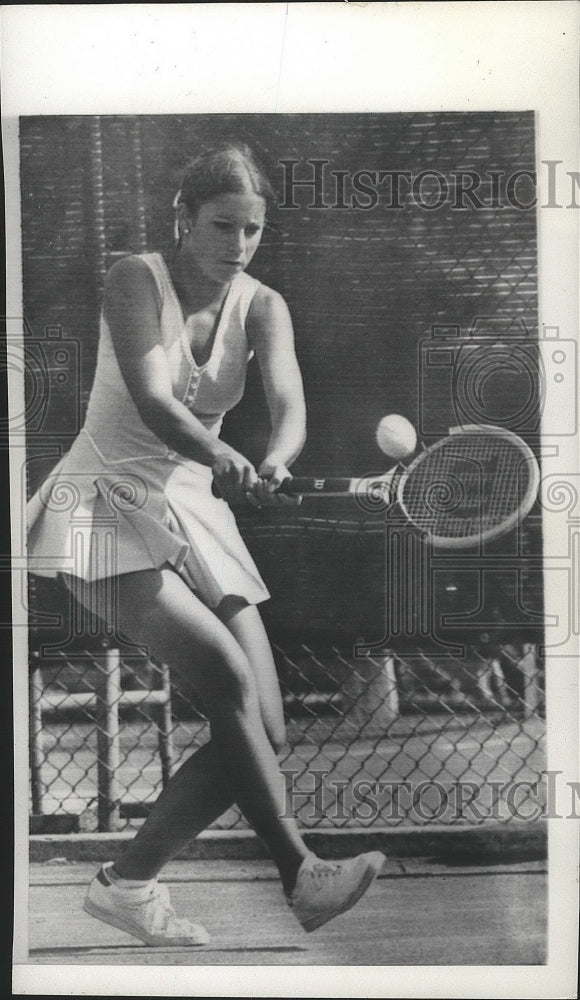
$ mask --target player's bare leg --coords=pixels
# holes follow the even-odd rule
[[[268,845],[286,891],[292,891],[301,862],[309,855],[294,820],[286,814],[284,782],[264,726],[258,686],[245,651],[227,626],[211,611],[199,601],[174,570],[165,569],[126,574],[115,580],[114,606],[104,609],[102,600],[95,605],[101,616],[113,617],[120,632],[146,645],[152,655],[183,675],[198,694],[210,720],[213,750],[204,752],[200,761],[177,773],[156,804],[141,836],[137,836],[115,869],[126,878],[149,879],[175,851],[175,843],[181,844],[218,816],[235,800],[255,831]],[[168,839],[167,849],[159,850],[159,837]],[[168,832],[176,817],[179,825],[176,831]],[[86,584],[82,603],[90,603]],[[238,627],[247,637],[250,630]],[[267,706],[267,698],[262,694],[262,703]],[[238,617],[230,611],[227,618]]]
[[[124,879],[146,879],[155,877],[180,850],[228,809],[236,799],[230,783],[225,780],[223,762],[217,753],[214,741],[210,741],[189,758],[176,773],[161,794],[155,806],[121,860],[115,863],[115,871]],[[258,610],[238,598],[225,598],[216,613],[232,633],[246,654],[256,681],[261,713],[268,738],[276,753],[282,748],[285,738],[283,707],[278,681],[269,643]]]
[[[263,722],[264,713],[275,739],[282,739],[282,710],[272,662],[267,661],[268,644],[256,611],[234,602],[222,610],[229,623],[229,628],[201,603],[178,576],[170,569],[129,574],[118,579],[116,614],[121,631],[146,643],[153,655],[189,677],[203,701],[212,729],[213,751],[207,751],[200,770],[181,770],[160,798],[146,824],[146,830],[132,842],[120,867],[122,885],[105,868],[94,878],[84,905],[88,912],[154,945],[163,943],[202,944],[208,940],[206,929],[176,917],[164,886],[145,881],[169,850],[166,843],[152,867],[152,850],[161,838],[175,847],[174,831],[168,834],[169,818],[180,820],[179,838],[188,837],[227,800],[211,786],[221,767],[222,784],[269,847],[296,918],[310,932],[351,907],[368,888],[382,867],[383,856],[377,852],[333,864],[319,861],[306,849],[295,822],[286,812],[284,783]],[[260,694],[244,645],[262,664]],[[201,809],[192,798],[192,776],[201,798]]]

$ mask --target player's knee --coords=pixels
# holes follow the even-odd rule
[[[214,669],[212,692],[218,709],[224,702],[238,708],[245,708],[250,700],[256,698],[256,687],[253,672],[245,655],[241,649],[222,651],[218,652]]]

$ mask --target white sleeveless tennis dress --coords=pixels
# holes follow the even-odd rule
[[[143,423],[122,376],[107,323],[102,316],[96,371],[85,423],[70,451],[63,457],[29,503],[28,565],[31,573],[53,577],[65,572],[90,581],[123,573],[171,565],[205,604],[214,609],[227,594],[237,594],[256,604],[270,596],[241,537],[229,506],[211,494],[212,470],[171,450]],[[153,273],[162,300],[160,322],[162,341],[170,363],[175,397],[182,401],[213,435],[219,436],[224,414],[238,403],[244,392],[247,364],[251,355],[244,324],[259,282],[242,272],[233,279],[223,305],[210,358],[201,366],[193,358],[182,309],[162,255],[153,253],[139,255]]]

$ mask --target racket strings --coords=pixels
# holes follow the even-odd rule
[[[530,477],[529,464],[520,447],[509,439],[485,435],[467,435],[463,438],[448,439],[423,456],[404,482],[400,501],[411,520],[431,534],[449,538],[463,538],[475,536],[501,523],[518,511],[528,488]]]

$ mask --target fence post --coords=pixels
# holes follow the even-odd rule
[[[166,696],[160,707],[158,728],[159,732],[158,744],[160,757],[163,787],[165,787],[171,778],[173,761],[172,721],[170,672],[168,665],[164,663],[160,665],[161,671],[162,689]]]
[[[399,716],[399,699],[394,656],[390,651],[379,657],[361,657],[347,679],[343,689],[345,698],[345,709],[353,725],[361,731],[371,729],[375,732],[385,732],[388,728]]]
[[[119,702],[121,695],[121,662],[119,649],[106,647],[101,663],[96,690],[97,751],[98,755],[98,830],[110,832],[118,828],[120,815],[118,771],[120,763],[119,730]]]
[[[523,692],[524,718],[529,718],[534,715],[540,702],[540,688],[538,682],[538,671],[535,644],[525,643],[523,646],[523,654],[518,663],[518,667],[522,673],[523,677]]]
[[[43,761],[42,738],[42,706],[43,680],[38,653],[32,653],[29,672],[29,758],[31,789],[31,806],[33,816],[42,814],[43,798],[42,767]]]

